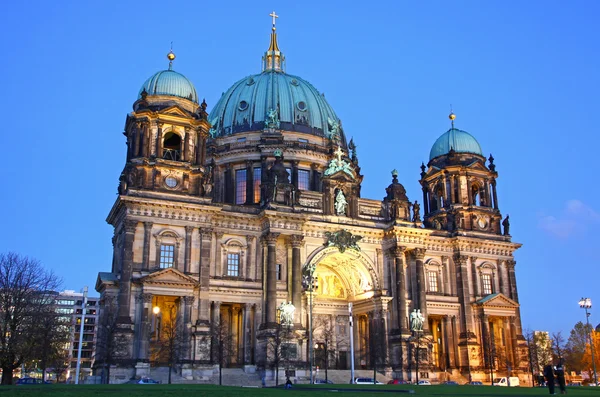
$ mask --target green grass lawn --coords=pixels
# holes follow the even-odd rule
[[[398,386],[384,385],[380,386],[362,385],[320,385],[316,386],[300,385],[295,389],[287,390],[271,388],[253,388],[223,387],[208,385],[128,385],[52,385],[0,387],[0,396],[4,397],[21,396],[44,397],[85,397],[94,396],[117,397],[156,397],[160,396],[187,397],[220,397],[241,396],[248,397],[289,395],[289,397],[311,397],[332,396],[330,389],[358,389],[364,391],[350,392],[344,392],[343,396],[397,396],[410,395],[403,393],[396,393],[392,391],[413,390],[415,395],[428,396],[542,396],[548,395],[548,388],[535,388],[519,387],[515,388],[480,386],[418,386],[404,385]],[[568,396],[595,396],[600,397],[600,388],[586,387],[572,387],[567,389]],[[369,390],[385,390],[393,393],[374,392]]]

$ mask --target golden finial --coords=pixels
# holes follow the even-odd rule
[[[454,120],[456,119],[456,115],[453,113],[452,106],[451,107],[451,111],[448,117],[451,121],[451,125],[453,129],[454,127]]]
[[[276,18],[280,17],[277,15],[276,15],[275,11],[268,15],[272,17],[272,30],[275,31],[276,29],[275,25],[276,23]]]
[[[175,61],[176,56],[173,51],[172,48],[172,41],[171,43],[171,47],[169,53],[167,54],[167,58],[168,58],[170,62],[169,63],[169,70],[173,69],[172,68],[172,64],[174,59]]]

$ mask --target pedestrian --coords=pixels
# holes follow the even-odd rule
[[[263,389],[265,386],[266,388],[266,373],[263,373],[262,376],[261,380],[262,384]]]
[[[543,372],[549,390],[549,394],[553,395],[556,394],[555,391],[555,376],[553,368],[551,364],[547,364],[544,368]]]
[[[562,360],[560,360],[555,372],[559,387],[560,391],[560,394],[566,394],[566,389],[565,385],[566,385],[565,377],[565,373],[564,366]]]
[[[292,387],[292,383],[288,375],[286,378],[285,388],[287,389],[291,389]]]

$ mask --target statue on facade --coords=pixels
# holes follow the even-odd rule
[[[502,224],[504,231],[503,229],[503,234],[506,236],[510,235],[509,230],[510,232],[510,226],[509,215],[507,214],[506,218],[503,220]]]
[[[265,126],[268,128],[279,129],[280,125],[280,121],[278,115],[278,111],[275,109],[271,109],[269,110],[268,110],[266,115]]]
[[[327,247],[336,246],[340,252],[340,253],[344,253],[347,248],[351,248],[360,251],[360,246],[359,248],[358,243],[362,238],[362,236],[354,235],[350,232],[344,229],[334,232],[325,232],[324,235],[328,240],[323,244]]]
[[[211,197],[213,188],[213,167],[212,165],[208,165],[205,169],[205,173],[202,180],[203,196],[206,197]]]
[[[346,208],[348,203],[342,190],[340,189],[339,189],[335,199],[335,210],[337,215],[346,215]]]
[[[328,117],[329,137],[331,139],[335,141],[339,140],[340,132],[340,124],[338,120],[334,120]]]
[[[410,326],[412,331],[423,331],[423,324],[425,320],[424,317],[420,311],[420,309],[416,309],[411,313],[410,318]]]
[[[421,221],[420,214],[420,206],[416,199],[413,205],[413,213],[412,222],[419,222]]]
[[[284,302],[279,306],[280,320],[280,324],[283,325],[289,326],[293,325],[294,318],[295,308],[291,301],[286,302],[288,303]]]

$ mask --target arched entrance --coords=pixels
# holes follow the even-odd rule
[[[353,330],[354,342],[354,359],[356,368],[372,368],[374,364],[380,366],[387,360],[387,304],[391,298],[383,296],[381,289],[380,278],[371,259],[366,255],[355,249],[347,249],[341,253],[337,247],[326,247],[315,251],[308,259],[304,267],[304,274],[309,275],[312,271],[314,289],[312,306],[313,324],[313,346],[315,357],[315,366],[326,368],[349,369],[351,357],[350,352],[350,335],[348,303],[352,301],[354,322]],[[309,293],[306,293],[306,324],[309,325],[310,305]]]

